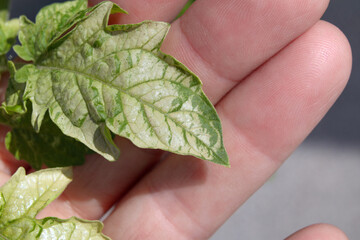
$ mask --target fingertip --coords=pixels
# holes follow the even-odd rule
[[[348,240],[348,239],[345,233],[337,227],[333,225],[329,224],[319,223],[321,224],[314,224],[304,228],[296,232],[287,238],[285,239],[288,240]]]
[[[332,66],[331,71],[333,78],[337,80],[339,85],[340,83],[343,89],[344,88],[349,79],[351,73],[352,65],[352,52],[350,44],[347,38],[343,32],[339,28],[332,24],[328,22],[324,21],[319,21],[317,25],[315,30],[318,34],[323,43],[322,44],[327,50],[328,55],[324,55],[328,58],[323,59],[328,63],[328,66]]]
[[[350,43],[342,31],[334,25],[328,22],[320,20],[310,29],[301,36],[304,39],[298,48],[307,48],[307,50],[303,53],[313,57],[313,63],[314,67],[319,67],[330,74],[332,79],[341,80],[346,83],[350,75],[352,64],[352,55]]]

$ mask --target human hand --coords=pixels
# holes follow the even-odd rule
[[[118,162],[110,163],[96,155],[89,156],[84,166],[74,168],[74,181],[60,198],[42,212],[40,217],[49,215],[66,218],[74,215],[85,219],[98,219],[117,202],[115,210],[105,221],[104,233],[115,239],[206,239],[270,177],[320,120],[342,91],[348,78],[351,65],[351,53],[346,39],[339,30],[330,24],[318,20],[326,9],[328,1],[296,0],[292,1],[216,0],[198,0],[180,20],[175,21],[162,49],[180,60],[200,77],[204,84],[204,90],[216,107],[223,124],[224,140],[230,159],[231,169],[189,157],[166,154],[160,151],[138,149],[127,140],[116,137],[116,142],[123,151]],[[111,20],[115,23],[129,23],[147,19],[172,21],[187,0],[160,1],[135,0],[131,1],[117,0],[118,4],[129,12],[128,16],[118,15]],[[326,225],[316,225],[301,231],[288,238],[292,240],[315,238],[316,235],[323,234],[325,239],[346,239],[339,229]],[[1,156],[3,160],[1,180],[5,181],[19,165],[2,147]]]

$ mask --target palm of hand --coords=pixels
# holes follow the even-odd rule
[[[351,64],[350,50],[346,39],[339,30],[330,24],[319,20],[329,1],[296,0],[290,4],[286,1],[275,1],[198,0],[184,16],[175,21],[162,49],[180,60],[202,79],[205,92],[216,107],[223,124],[224,141],[230,157],[231,169],[188,157],[164,154],[160,151],[138,149],[127,140],[118,138],[116,142],[122,151],[120,159],[114,163],[109,163],[97,155],[89,156],[86,165],[74,169],[74,181],[62,196],[42,212],[40,218],[48,215],[67,218],[73,215],[88,219],[98,219],[116,203],[116,208],[105,221],[105,233],[114,239],[206,239],[254,192],[271,176],[286,158],[302,141],[331,106],[341,92],[349,75]],[[132,1],[116,0],[118,4],[131,14],[112,19],[116,23],[126,23],[149,19],[168,21],[173,20],[187,0],[166,1],[156,0],[151,2],[142,0]],[[341,239],[345,238],[336,228],[320,225],[303,230],[288,239],[298,239],[308,235],[330,234]],[[0,149],[3,162],[1,179],[4,183],[20,163],[14,160],[6,150]]]

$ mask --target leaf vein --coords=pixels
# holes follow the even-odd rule
[[[66,65],[68,64],[70,60],[74,57],[76,53],[80,52],[82,50],[84,45],[88,43],[89,43],[90,39],[101,31],[102,30],[101,28],[96,31],[90,36],[80,45],[75,48],[75,51],[74,51],[65,59],[63,64]]]
[[[61,70],[71,72],[75,74],[83,75],[84,77],[95,80],[114,88],[126,95],[127,95],[135,99],[141,103],[148,106],[161,113],[169,117],[169,119],[175,123],[177,125],[184,129],[191,135],[195,137],[198,141],[202,143],[202,145],[210,151],[214,153],[214,154],[217,158],[221,159],[217,152],[212,149],[202,140],[179,122],[171,117],[168,113],[164,112],[163,111],[152,104],[141,100],[137,98],[130,93],[118,86],[115,86],[112,84],[96,77],[88,75],[88,74],[78,71],[70,69],[57,67],[53,66],[46,66],[42,65],[41,67],[40,65],[37,67],[50,70]],[[134,132],[131,128],[130,126],[129,126],[132,131],[133,132]],[[142,142],[144,141],[140,139]],[[126,114],[123,115],[126,116]]]

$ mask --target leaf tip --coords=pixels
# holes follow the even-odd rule
[[[26,175],[26,171],[24,167],[19,167],[13,176],[18,175],[25,176]]]
[[[62,167],[64,168],[60,168],[61,173],[67,178],[71,180],[72,178],[73,180],[73,171],[72,167]]]
[[[222,151],[218,152],[218,155],[217,153],[215,160],[214,158],[213,162],[228,168],[231,168],[231,165],[230,164],[228,155],[225,149],[223,147]]]
[[[123,9],[119,6],[116,4],[111,2],[113,5],[111,10],[111,14],[121,13],[125,14],[129,14],[128,13],[127,11]]]

